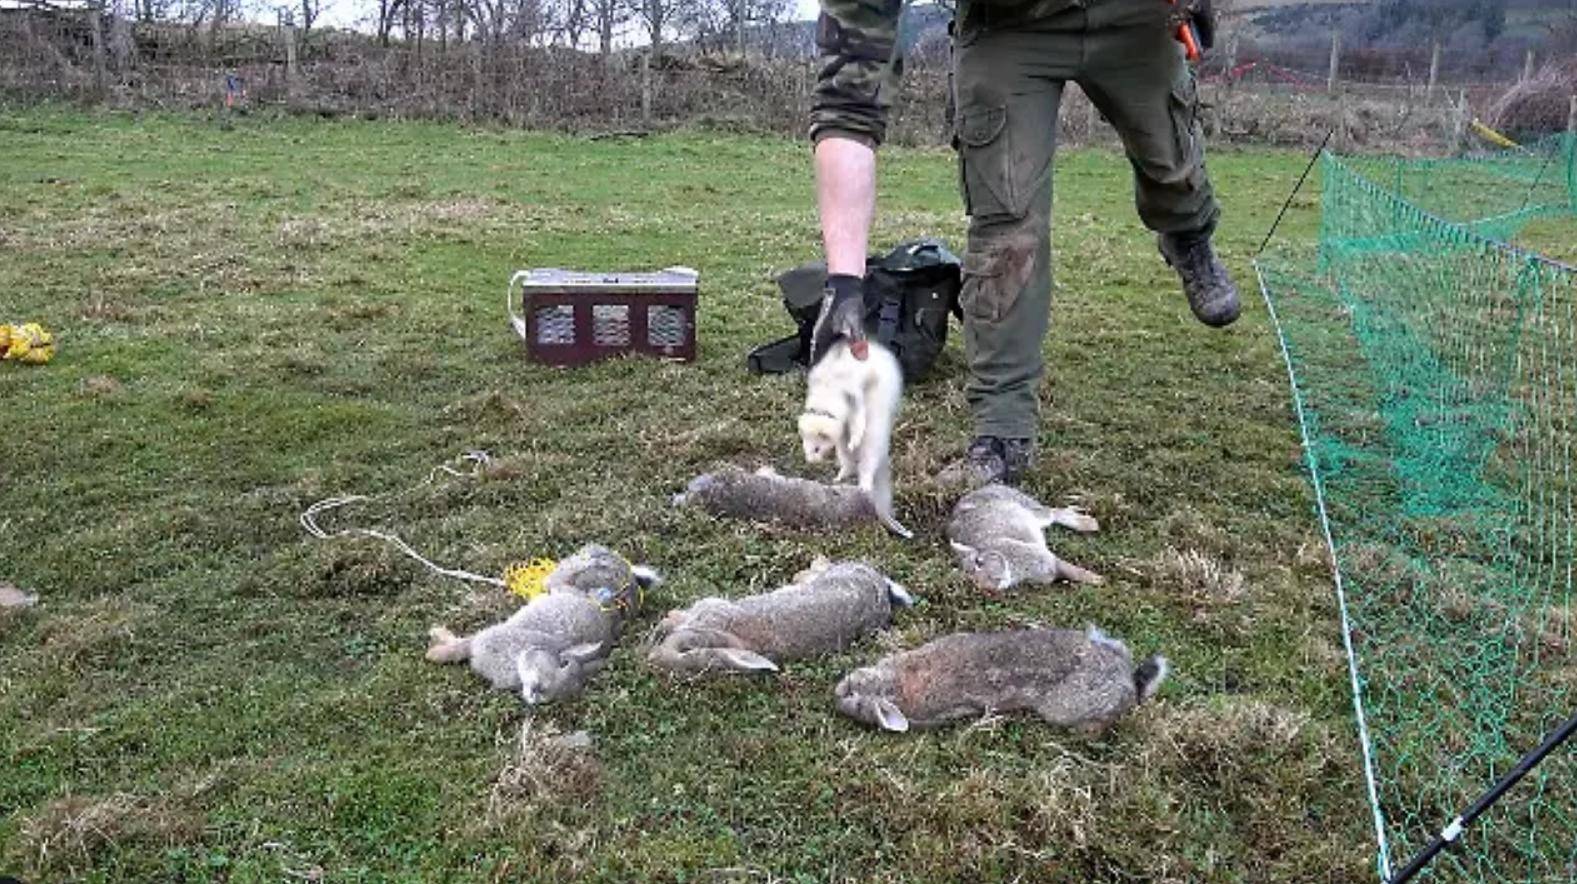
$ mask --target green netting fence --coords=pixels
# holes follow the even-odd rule
[[[1431,160],[1323,155],[1318,244],[1281,244],[1255,262],[1261,286],[1283,345],[1320,515],[1331,546],[1381,879],[1386,879],[1577,708],[1577,619],[1574,487],[1577,459],[1577,268],[1577,142],[1569,135],[1495,155]],[[1577,746],[1556,751],[1431,866],[1431,880],[1577,881]]]

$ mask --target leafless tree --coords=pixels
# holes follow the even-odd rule
[[[377,10],[376,31],[379,44],[386,48],[390,45],[391,35],[397,21],[403,18],[408,22],[409,7],[406,0],[377,0]],[[410,37],[408,24],[404,29],[406,32],[405,37]]]
[[[556,29],[564,38],[566,45],[573,48],[579,48],[589,22],[588,0],[560,0],[556,13]]]
[[[300,21],[301,37],[305,38],[319,18],[323,8],[323,0],[300,0]]]
[[[605,58],[611,54],[613,38],[618,29],[630,20],[633,12],[629,0],[586,0],[590,15],[591,22],[597,34],[599,53]]]
[[[714,51],[729,48],[743,55],[752,44],[765,53],[774,26],[783,21],[793,12],[790,0],[686,0],[675,9],[674,28],[691,39],[701,49]]]
[[[654,57],[660,52],[663,42],[664,34],[680,5],[681,0],[638,0],[641,19],[646,29],[651,51]]]

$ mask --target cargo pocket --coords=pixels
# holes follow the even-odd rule
[[[1169,98],[1169,105],[1178,166],[1182,170],[1186,170],[1189,178],[1193,178],[1200,173],[1202,154],[1202,134],[1199,127],[1197,87],[1193,73],[1189,71],[1172,87]]]
[[[960,161],[960,185],[967,213],[973,218],[1018,217],[1023,214],[1013,184],[1006,107],[1001,105],[972,104],[959,108],[955,132]]]
[[[962,264],[962,286],[959,298],[961,307],[968,318],[990,323],[1001,322],[1011,310],[1028,280],[1033,258],[1033,244],[1025,248],[997,247],[983,253],[972,250],[965,255]]]

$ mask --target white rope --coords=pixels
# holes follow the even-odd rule
[[[390,544],[437,575],[473,582],[478,582],[500,587],[506,586],[504,580],[459,569],[445,568],[427,559],[400,537],[391,533],[365,528],[348,528],[333,532],[326,531],[317,523],[320,515],[345,506],[374,499],[365,495],[347,495],[324,499],[313,504],[300,514],[298,521],[306,532],[314,538],[329,539],[356,536],[374,538]],[[396,496],[406,494],[431,483],[441,474],[463,478],[473,478],[492,461],[486,451],[469,451],[459,459],[472,465],[469,470],[463,471],[445,464],[434,467],[423,481]]]
[[[516,313],[514,306],[515,301],[514,292],[517,284],[521,284],[521,313],[525,313],[524,288],[522,281],[530,276],[531,270],[519,270],[511,276],[506,292],[506,310],[510,318],[511,324],[518,336],[524,341],[528,338],[527,324],[523,316]]]
[[[1338,562],[1326,506],[1323,485],[1304,412],[1304,407],[1287,341],[1268,290],[1259,261],[1255,259],[1253,263],[1261,293],[1285,363],[1298,420],[1303,449],[1315,495],[1316,508],[1329,555],[1334,584],[1339,606],[1343,641],[1347,657],[1353,703],[1363,759],[1365,780],[1372,811],[1378,850],[1378,863],[1382,881],[1389,881],[1391,877],[1388,846],[1374,769],[1372,746],[1362,696],[1359,666],[1352,642],[1352,630],[1342,575]]]

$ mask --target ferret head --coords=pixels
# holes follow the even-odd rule
[[[521,652],[516,661],[522,699],[530,706],[575,696],[583,689],[590,673],[586,670],[587,664],[599,658],[602,648],[601,643],[594,642],[575,646],[556,652],[541,648],[530,648]]]
[[[810,463],[817,463],[826,458],[828,454],[835,451],[843,429],[840,421],[830,414],[818,411],[812,412],[808,411],[800,415],[798,426],[802,439],[806,461]]]

